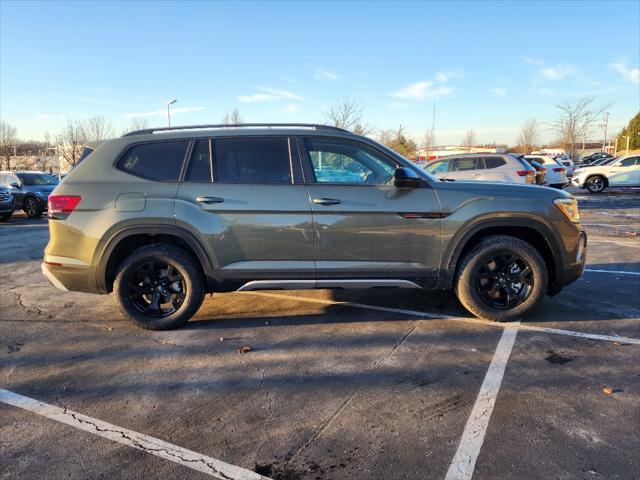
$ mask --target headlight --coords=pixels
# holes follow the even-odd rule
[[[577,201],[573,198],[562,198],[560,199],[555,199],[553,202],[571,222],[576,223],[580,222],[580,218]]]

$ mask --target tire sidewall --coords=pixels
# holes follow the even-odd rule
[[[530,245],[520,239],[505,237],[494,237],[481,242],[466,256],[456,283],[456,294],[465,307],[472,313],[481,318],[500,321],[508,321],[520,319],[538,305],[544,296],[547,288],[548,280],[548,275],[544,261],[538,252]],[[483,262],[490,255],[505,252],[513,253],[523,258],[530,266],[533,273],[534,285],[527,299],[519,305],[509,310],[495,309],[485,303],[476,290],[475,285],[476,274]]]
[[[587,181],[587,190],[592,193],[597,194],[603,192],[606,187],[604,183],[604,178],[600,176],[596,176],[589,178]],[[592,181],[599,179],[603,182],[603,184],[602,188],[598,189],[594,189],[592,186]]]
[[[124,260],[121,267],[116,276],[113,290],[116,296],[120,309],[125,316],[142,328],[154,330],[163,330],[176,328],[186,323],[197,310],[203,301],[204,293],[203,281],[193,260],[180,250],[164,247],[143,247]],[[159,261],[168,263],[176,269],[184,279],[186,294],[181,306],[173,313],[165,317],[158,318],[145,316],[138,310],[128,298],[128,287],[130,279],[140,265],[149,261]]]

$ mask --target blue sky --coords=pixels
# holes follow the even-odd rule
[[[617,131],[640,109],[640,1],[529,2],[285,2],[281,3],[135,2],[18,2],[2,0],[0,6],[0,118],[16,126],[20,137],[42,139],[46,130],[55,136],[67,118],[81,118],[97,114],[104,115],[119,132],[136,117],[145,117],[151,126],[165,125],[164,102],[176,97],[172,118],[174,124],[218,123],[226,111],[237,107],[246,122],[321,122],[327,106],[350,94],[366,105],[365,121],[379,130],[404,125],[419,142],[431,123],[432,104],[437,102],[436,137],[439,144],[459,142],[467,129],[475,128],[480,141],[514,142],[520,125],[528,117],[547,123],[555,116],[555,104],[593,94],[598,104],[610,104],[610,129]]]

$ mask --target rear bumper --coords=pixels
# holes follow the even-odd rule
[[[41,270],[44,276],[49,280],[52,285],[61,290],[66,291],[75,291],[91,293],[100,293],[97,287],[95,279],[95,268],[78,266],[60,265],[43,262],[41,265]]]

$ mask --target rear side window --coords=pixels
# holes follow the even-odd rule
[[[210,140],[198,140],[195,145],[185,180],[191,182],[213,182],[211,164]]]
[[[117,164],[117,168],[131,174],[152,180],[174,182],[178,181],[188,145],[189,141],[174,141],[170,142],[156,142],[152,143],[135,145],[128,149],[120,159]]]
[[[213,146],[214,162],[214,178],[216,182],[225,183],[280,184],[292,184],[288,139],[283,137],[267,137],[259,138],[216,139]]]
[[[485,163],[486,169],[489,169],[498,168],[506,164],[506,163],[503,158],[493,157],[488,157],[484,159]]]
[[[620,161],[617,166],[625,167],[634,166],[636,163],[636,158],[638,157],[630,157]]]
[[[458,158],[453,161],[452,171],[462,171],[477,170],[477,158]]]

